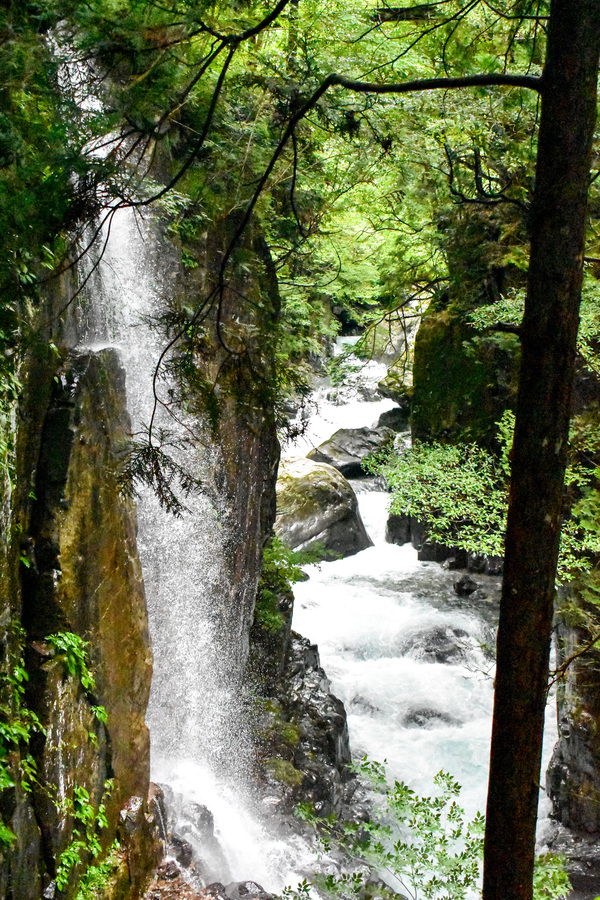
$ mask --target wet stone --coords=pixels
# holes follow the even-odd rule
[[[196,803],[188,803],[182,808],[181,818],[191,824],[204,839],[212,838],[214,835],[214,817],[212,813],[206,806]]]
[[[465,640],[469,635],[463,629],[440,625],[413,634],[403,642],[401,648],[403,655],[411,656],[429,662],[448,664],[454,664],[462,662],[466,657]]]
[[[169,847],[169,851],[175,858],[179,864],[185,868],[189,868],[193,859],[193,848],[190,842],[175,834],[172,836]]]
[[[467,573],[454,583],[454,591],[460,596],[468,596],[476,591],[478,587],[478,585]]]
[[[262,886],[252,881],[233,883],[227,886],[226,890],[229,900],[272,900],[273,895],[265,891]]]
[[[170,880],[176,878],[180,875],[180,870],[177,864],[174,860],[167,860],[159,865],[157,869],[157,875],[161,878]]]
[[[456,725],[460,724],[458,720],[449,714],[430,708],[417,708],[409,711],[403,720],[403,724],[407,727],[417,727],[421,728],[433,726],[437,724],[452,725]]]

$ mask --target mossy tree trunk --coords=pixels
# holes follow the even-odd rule
[[[549,25],[547,55],[543,77],[542,102],[534,202],[530,227],[531,249],[526,308],[522,331],[522,355],[506,544],[506,559],[497,648],[497,668],[484,860],[483,900],[531,900],[541,754],[556,571],[582,275],[589,175],[596,110],[596,90],[600,44],[600,0],[552,0]]]

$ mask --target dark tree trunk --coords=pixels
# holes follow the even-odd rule
[[[506,558],[497,647],[497,668],[484,859],[484,900],[531,900],[544,712],[546,697],[554,592],[581,286],[591,148],[596,116],[596,88],[600,47],[600,0],[552,0],[549,25],[547,55],[543,81],[535,192],[530,231],[531,250],[526,307],[522,331],[522,361],[512,461],[512,477],[506,540]]]

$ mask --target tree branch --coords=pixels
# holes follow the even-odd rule
[[[569,666],[575,661],[594,647],[600,640],[600,631],[588,641],[577,651],[569,657],[558,667],[551,674],[551,679],[548,685],[548,690],[550,690],[557,681],[564,676]]]
[[[431,78],[390,84],[372,83],[355,80],[336,74],[332,74],[326,80],[330,86],[337,85],[354,92],[363,93],[386,94],[397,94],[429,90],[495,86],[520,87],[541,92],[543,88],[543,81],[541,77],[525,75],[495,74],[481,74],[469,76]]]

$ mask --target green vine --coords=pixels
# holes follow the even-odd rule
[[[96,812],[90,800],[90,795],[86,789],[75,785],[73,799],[68,799],[62,802],[59,806],[60,811],[73,817],[74,821],[74,838],[59,857],[56,874],[56,884],[59,890],[66,888],[70,879],[72,871],[81,861],[84,854],[89,854],[93,862],[100,854],[102,849],[99,838],[99,832],[107,827],[106,808],[103,801]],[[104,798],[110,797],[113,782],[109,780],[104,783]]]
[[[6,669],[0,675],[0,692],[2,699],[0,706],[0,793],[15,787],[18,779],[23,790],[30,792],[37,781],[37,773],[35,760],[29,751],[30,740],[34,734],[45,734],[44,729],[35,713],[26,706],[25,699],[26,685],[29,679],[23,655],[25,636],[24,631],[18,623],[12,622],[7,636],[16,642],[14,654],[10,654]],[[0,846],[9,847],[15,839],[15,833],[0,819]]]
[[[107,714],[104,707],[93,702],[96,689],[95,679],[87,664],[87,649],[90,643],[72,632],[62,632],[47,636],[46,640],[56,651],[62,660],[69,674],[79,680],[88,697],[92,702],[92,710],[97,720],[102,724],[107,725]]]

